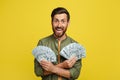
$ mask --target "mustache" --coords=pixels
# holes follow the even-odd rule
[[[63,31],[63,28],[61,27],[55,27],[55,29],[62,29]]]

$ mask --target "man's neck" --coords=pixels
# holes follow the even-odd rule
[[[54,35],[55,38],[61,42],[62,40],[66,39],[67,35],[65,33],[63,36],[59,37],[57,37]]]

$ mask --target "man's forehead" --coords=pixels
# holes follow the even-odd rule
[[[64,13],[62,14],[56,14],[54,17],[54,19],[67,19],[67,15]]]

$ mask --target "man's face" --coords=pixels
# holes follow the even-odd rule
[[[67,22],[67,16],[64,12],[63,14],[57,14],[53,17],[52,26],[53,31],[55,36],[58,38],[62,37],[65,33],[67,29],[69,22],[68,20]]]

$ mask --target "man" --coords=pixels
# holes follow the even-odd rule
[[[57,58],[57,62],[54,63],[46,61],[47,60],[43,60],[39,62],[35,59],[34,62],[34,67],[35,73],[37,76],[41,76],[42,78],[42,80],[74,80],[78,78],[79,76],[82,64],[81,63],[81,59],[77,60],[76,57],[73,57],[69,59],[68,60],[61,56],[60,56],[59,52],[60,54],[61,49],[63,49],[63,48],[71,43],[77,43],[77,42],[68,36],[67,36],[66,32],[70,21],[70,17],[69,13],[66,9],[62,7],[57,7],[59,8],[55,8],[52,12],[51,17],[51,22],[52,26],[53,34],[40,40],[39,39],[38,46],[40,45],[45,46],[46,46],[52,49],[54,52]]]

